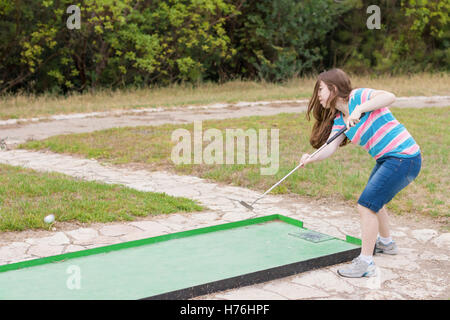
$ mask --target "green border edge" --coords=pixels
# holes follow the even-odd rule
[[[360,246],[362,245],[362,243],[361,239],[347,235],[346,236],[346,242]]]
[[[275,220],[279,220],[304,229],[302,221],[278,214],[274,214],[266,216],[254,218],[212,226],[184,231],[164,235],[143,239],[89,249],[88,249],[46,257],[23,261],[0,266],[0,273],[3,272],[51,263],[61,262],[66,260],[119,250],[129,248],[156,243],[169,240],[182,238],[201,234],[241,227],[254,224],[262,223]],[[352,244],[361,246],[361,240],[347,235],[345,241]]]

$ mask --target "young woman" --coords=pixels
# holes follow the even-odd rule
[[[373,259],[373,251],[388,254],[397,254],[397,247],[390,234],[388,216],[385,206],[396,194],[416,178],[421,168],[421,155],[419,146],[403,125],[398,122],[387,107],[395,101],[395,95],[387,91],[364,88],[352,89],[350,80],[346,73],[340,69],[333,69],[319,74],[307,112],[307,117],[309,121],[311,112],[316,121],[309,141],[314,148],[319,148],[340,129],[347,127],[346,132],[333,141],[319,153],[312,157],[308,154],[304,154],[301,159],[304,165],[330,157],[340,147],[350,142],[362,146],[377,162],[373,169],[367,184],[359,198],[357,207],[361,220],[362,246],[361,255],[354,259],[350,265],[338,270],[338,274],[347,277],[356,277],[373,276],[375,272],[375,265]]]

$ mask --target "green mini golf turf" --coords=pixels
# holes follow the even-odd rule
[[[215,283],[238,277],[242,280],[244,276],[268,270],[278,270],[284,266],[292,266],[300,261],[313,261],[317,258],[343,252],[352,251],[354,257],[359,245],[302,228],[302,222],[278,215],[264,217],[183,232],[56,256],[0,266],[0,299],[140,299],[158,296],[196,286]],[[215,290],[211,284],[209,292]],[[271,280],[270,275],[265,280]]]

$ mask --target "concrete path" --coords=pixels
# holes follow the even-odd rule
[[[127,127],[153,125],[191,123],[195,120],[203,120],[236,118],[248,116],[268,116],[283,113],[300,113],[306,111],[308,100],[288,100],[284,101],[241,102],[234,104],[217,104],[205,106],[189,106],[177,108],[170,108],[144,109],[84,114],[60,115],[47,118],[29,119],[14,119],[0,121],[0,138],[5,140],[6,145],[12,148],[17,144],[30,140],[41,140],[54,135],[89,132],[117,127]],[[417,97],[398,97],[391,108],[421,107],[437,107],[450,106],[450,96],[441,96],[425,97],[419,96]]]
[[[341,204],[331,206],[325,201],[315,201],[292,196],[266,196],[252,213],[238,204],[239,200],[251,200],[256,198],[260,193],[243,188],[212,183],[196,177],[175,175],[170,173],[127,169],[101,164],[96,161],[45,152],[33,152],[22,150],[0,151],[0,163],[30,168],[41,171],[54,171],[83,179],[124,185],[137,190],[163,192],[175,196],[182,196],[197,200],[209,209],[204,212],[140,218],[133,222],[83,225],[57,222],[53,231],[3,232],[0,239],[0,265],[15,262],[159,235],[277,213],[303,221],[305,227],[341,238],[347,234],[360,237],[359,218],[355,209]],[[450,295],[449,257],[450,233],[441,233],[436,223],[428,219],[415,220],[393,216],[391,220],[393,235],[400,248],[400,254],[396,256],[375,255],[378,272],[376,278],[350,279],[339,277],[335,271],[341,266],[334,266],[264,283],[217,293],[194,299],[222,299],[226,300],[255,299],[448,299]]]

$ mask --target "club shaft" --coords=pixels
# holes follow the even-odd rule
[[[303,165],[303,162],[302,162],[299,164],[293,169],[285,176],[279,181],[269,189],[262,194],[264,195],[261,196],[252,203],[251,205],[255,204],[256,202],[262,198],[268,193],[276,187],[294,172],[301,166]],[[316,153],[320,152],[322,149],[328,145],[328,143],[326,143],[324,144],[312,154],[308,157],[308,159],[313,157]]]
[[[301,166],[303,165],[303,162],[302,162],[298,165],[292,170],[284,177],[278,182],[269,189],[263,193],[263,195],[256,199],[250,206],[252,206],[258,201],[282,182],[294,172]],[[308,157],[308,159],[312,158],[315,154],[319,152],[347,130],[349,128],[345,127],[340,130],[332,137],[327,140],[323,145],[312,154]],[[361,113],[360,120],[365,114],[365,113]]]

